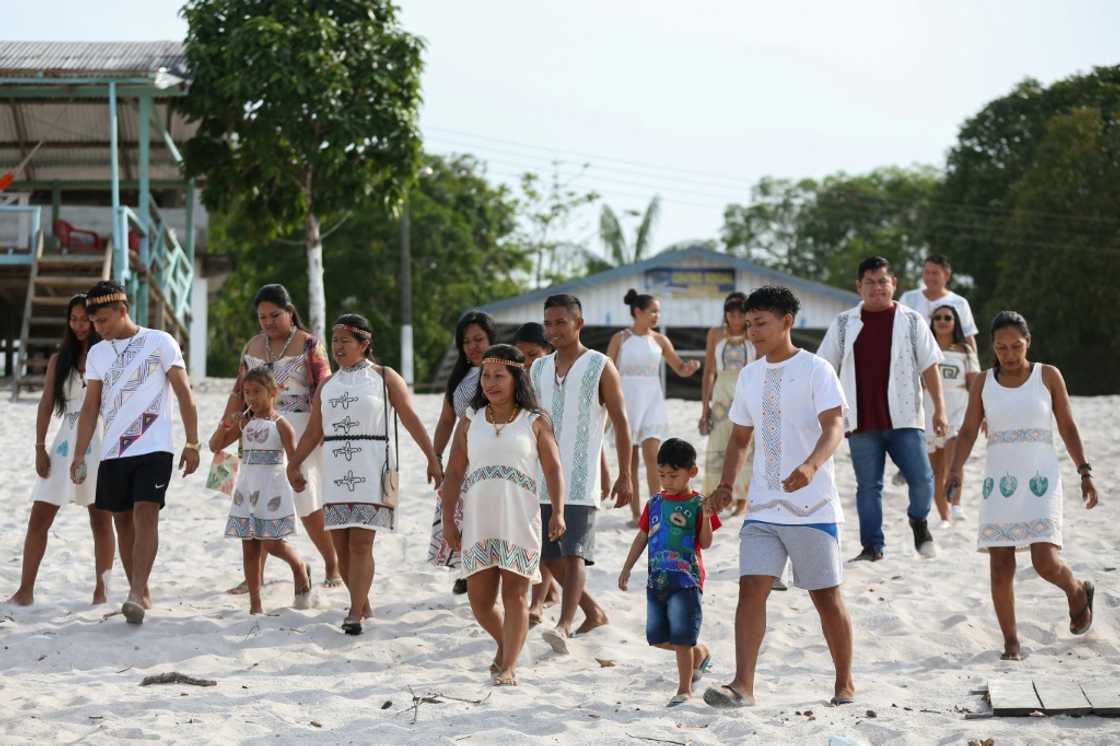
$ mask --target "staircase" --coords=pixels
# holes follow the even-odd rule
[[[45,253],[43,236],[40,231],[30,274],[21,327],[19,354],[15,365],[12,401],[17,400],[21,390],[43,387],[49,357],[56,351],[66,326],[66,309],[72,296],[86,291],[96,282],[110,277],[112,256],[110,247],[99,253]]]

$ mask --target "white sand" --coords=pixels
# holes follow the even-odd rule
[[[346,637],[337,629],[347,602],[343,591],[321,592],[318,609],[292,611],[290,574],[275,558],[268,565],[264,617],[249,617],[246,599],[221,592],[241,579],[238,542],[222,537],[228,498],[203,489],[205,473],[173,481],[161,524],[161,548],[152,579],[156,605],[140,629],[104,614],[118,610],[127,586],[119,564],[114,567],[110,604],[91,608],[92,546],[85,510],[66,507],[55,522],[32,609],[0,606],[0,742],[9,743],[122,742],[128,740],[281,743],[656,743],[638,737],[685,743],[825,743],[829,735],[843,735],[862,743],[959,744],[973,738],[995,738],[996,743],[1117,743],[1120,721],[1069,717],[965,721],[962,713],[984,709],[970,691],[997,675],[1109,678],[1120,674],[1120,653],[1112,611],[1120,602],[1116,527],[1120,514],[1109,488],[1117,479],[1120,398],[1075,399],[1075,411],[1103,493],[1103,505],[1089,514],[1081,507],[1072,466],[1064,456],[1066,562],[1097,583],[1097,621],[1087,638],[1071,639],[1063,595],[1024,566],[1017,586],[1020,633],[1027,659],[1017,664],[999,662],[1000,637],[990,602],[986,556],[974,552],[980,451],[969,465],[965,504],[971,518],[963,527],[935,533],[941,557],[924,562],[913,553],[901,489],[887,487],[887,560],[850,569],[843,588],[855,624],[856,705],[827,708],[832,691],[831,662],[807,593],[797,590],[772,595],[753,708],[722,715],[697,700],[673,711],[663,709],[676,684],[673,657],[645,645],[642,562],[627,594],[616,590],[616,576],[632,536],[620,511],[600,513],[597,564],[590,571],[590,589],[607,609],[613,624],[574,644],[574,655],[557,658],[533,629],[522,663],[520,688],[495,690],[487,684],[493,645],[474,622],[465,598],[450,595],[451,575],[424,563],[434,496],[423,484],[423,461],[411,442],[405,450],[400,533],[376,539],[375,622],[361,638]],[[33,472],[34,401],[10,405],[4,397],[0,450],[8,456],[0,466],[0,592],[5,597],[17,588]],[[732,670],[738,520],[720,530],[710,553],[703,636],[715,653],[714,672],[703,684],[729,680]],[[838,473],[848,519],[843,531],[845,557],[859,551],[853,479],[846,446],[840,447]],[[204,440],[217,419],[229,382],[209,381],[198,394]],[[218,680],[217,687],[138,686],[143,676],[169,670]],[[703,446],[695,431],[697,403],[671,401],[672,432]],[[433,690],[486,703],[423,704],[413,725],[409,687],[419,694]],[[423,421],[434,424],[441,399],[422,395],[417,402]],[[295,542],[321,581],[324,565],[303,535]],[[596,657],[616,662],[602,669]]]

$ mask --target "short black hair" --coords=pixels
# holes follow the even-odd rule
[[[924,263],[931,263],[939,266],[949,273],[953,270],[949,259],[945,255],[937,254],[932,254],[925,258]]]
[[[544,303],[544,309],[559,307],[567,309],[572,314],[582,318],[582,305],[580,301],[576,296],[569,294],[557,294],[547,297]]]
[[[516,331],[513,340],[514,344],[521,343],[526,343],[535,344],[543,348],[550,348],[551,344],[547,341],[542,324],[535,322],[528,322],[521,325]]]
[[[880,269],[886,269],[888,274],[892,274],[891,267],[889,260],[881,256],[872,256],[862,260],[858,266],[857,279],[861,281],[866,273],[876,271]]]
[[[763,286],[753,291],[747,298],[744,305],[744,311],[768,311],[780,316],[788,314],[795,318],[800,309],[800,302],[790,289],[782,286]]]
[[[657,457],[658,466],[665,466],[677,469],[690,469],[696,465],[697,454],[695,448],[685,440],[677,438],[669,438],[660,445]]]
[[[128,304],[126,289],[119,283],[109,280],[102,280],[93,285],[86,293],[86,304],[87,312],[92,314],[103,308],[114,306],[118,303],[123,303],[127,308]],[[119,300],[97,303],[96,300],[108,296],[124,296],[124,300]]]

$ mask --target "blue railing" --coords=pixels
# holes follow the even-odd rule
[[[186,327],[193,282],[193,264],[180,243],[174,229],[165,222],[151,199],[152,206],[146,221],[127,206],[118,207],[115,218],[118,235],[123,237],[114,248],[114,278],[121,282],[129,281],[133,288],[140,290],[140,280],[131,270],[131,253],[127,248],[129,244],[130,226],[134,225],[140,238],[136,260],[139,266],[144,269],[149,281],[155,283],[166,300],[178,323]],[[141,307],[142,323],[147,323],[146,293],[137,292]]]

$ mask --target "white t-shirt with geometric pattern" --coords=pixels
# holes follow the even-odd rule
[[[842,523],[844,518],[835,481],[833,458],[829,458],[806,487],[791,493],[784,492],[782,483],[812,452],[822,432],[818,415],[835,407],[848,408],[837,374],[826,360],[800,349],[794,356],[780,363],[771,363],[762,358],[748,365],[740,372],[729,417],[734,424],[752,428],[755,441],[753,472],[748,494],[748,520],[789,525],[821,523]]]
[[[155,452],[174,453],[171,435],[170,386],[167,374],[174,367],[186,368],[180,347],[172,336],[162,331],[140,327],[136,334],[126,339],[103,340],[88,350],[85,379],[102,381],[101,414],[104,429],[101,460],[139,456]]]

